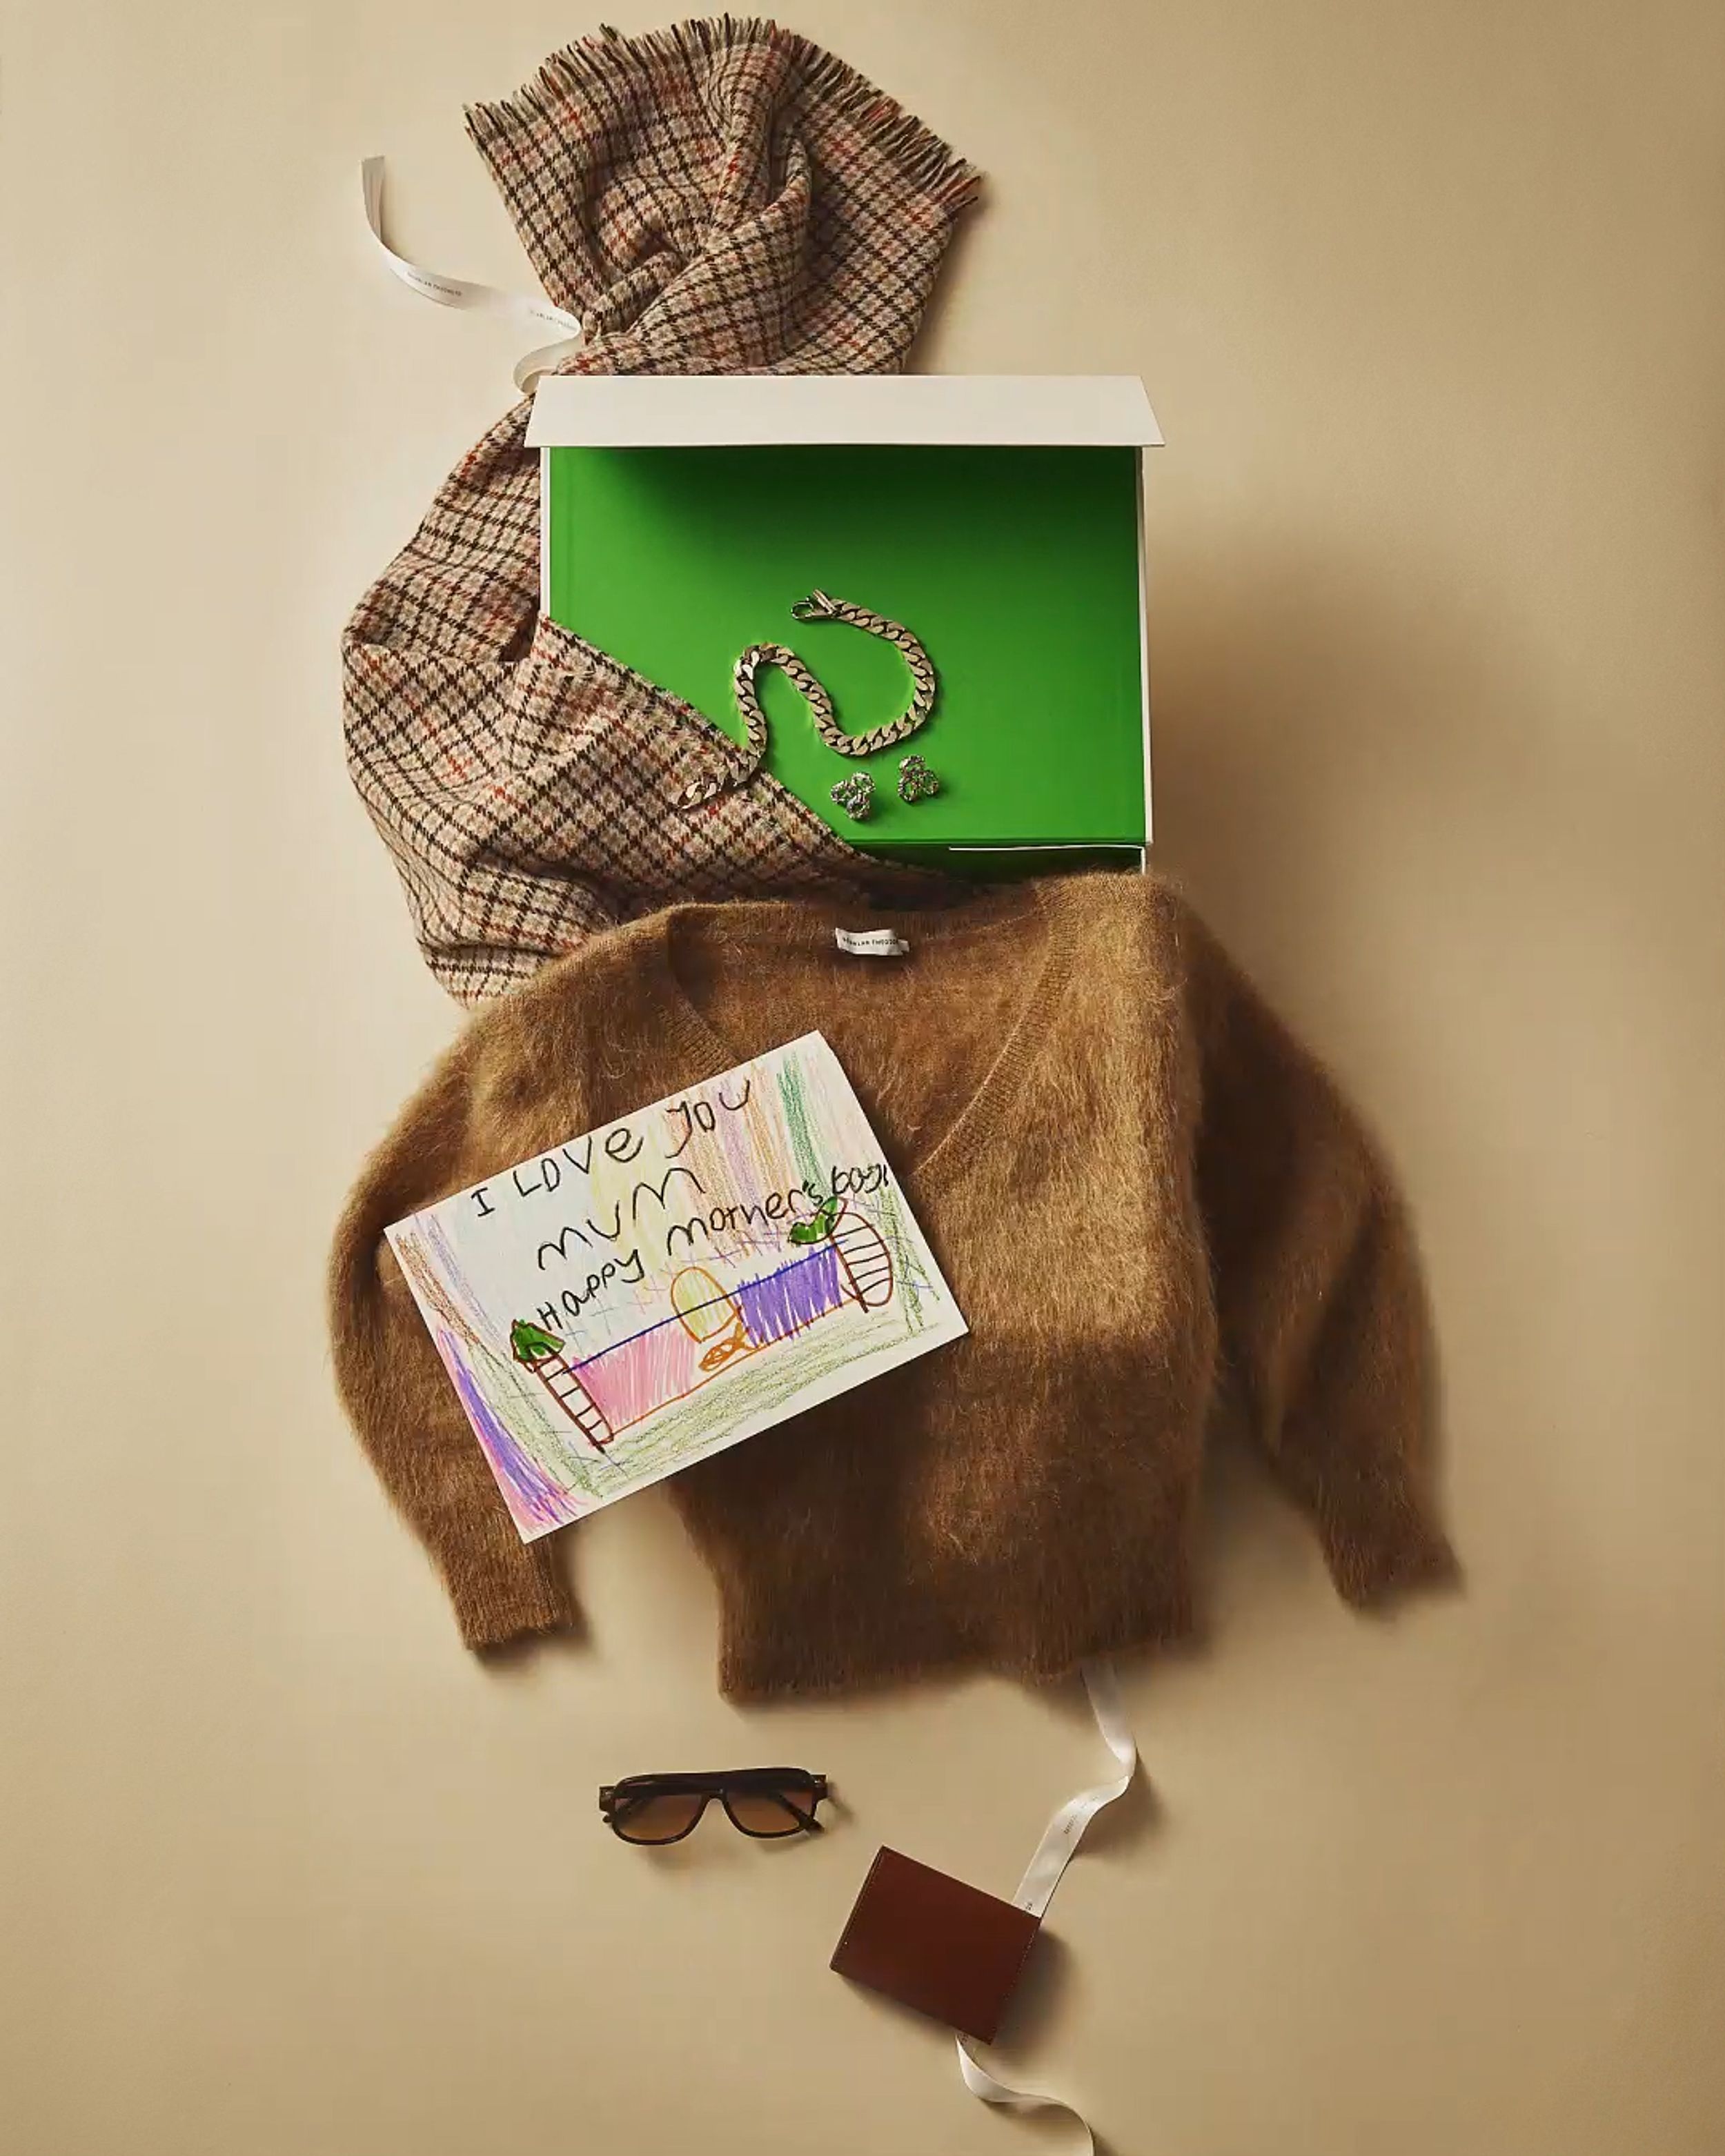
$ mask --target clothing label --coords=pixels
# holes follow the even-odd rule
[[[901,957],[909,953],[909,942],[892,931],[885,929],[856,932],[839,928],[834,930],[835,942],[839,950],[850,955],[871,957]]]
[[[596,1130],[577,1135],[387,1228],[388,1240],[522,1538],[530,1541],[965,1334],[967,1327],[836,1055],[814,1032]]]

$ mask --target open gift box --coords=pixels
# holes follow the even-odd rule
[[[1076,865],[1087,857],[1139,865],[1150,833],[1147,676],[1142,532],[1142,453],[1162,439],[1142,383],[1134,377],[879,376],[562,377],[540,381],[526,439],[542,453],[542,606],[556,623],[686,701],[741,741],[732,669],[752,644],[788,644],[819,678],[846,732],[863,735],[906,711],[911,690],[904,657],[886,640],[840,621],[796,619],[792,608],[816,588],[905,626],[924,647],[939,679],[933,716],[911,740],[854,761],[823,742],[796,688],[774,667],[759,675],[769,771],[845,839],[875,853],[983,875]],[[918,754],[939,779],[939,792],[907,804],[895,792],[902,754]],[[860,768],[874,778],[873,808],[859,822],[833,798],[833,785]]]

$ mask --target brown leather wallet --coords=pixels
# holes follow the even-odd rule
[[[1019,1907],[882,1846],[868,1873],[829,1964],[834,1970],[983,2042],[993,2041],[1041,1922]]]

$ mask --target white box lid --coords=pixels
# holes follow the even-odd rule
[[[670,447],[820,444],[1156,447],[1163,441],[1142,381],[1137,376],[834,375],[545,376],[537,385],[526,440],[533,447]]]

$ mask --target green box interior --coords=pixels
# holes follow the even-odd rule
[[[768,769],[845,837],[881,853],[962,846],[1142,846],[1146,839],[1137,454],[1132,449],[830,446],[551,449],[549,453],[547,600],[552,618],[688,701],[740,740],[731,681],[735,657],[752,642],[781,642],[796,649],[833,695],[840,725],[862,732],[905,710],[911,686],[901,655],[886,642],[841,623],[793,621],[790,606],[815,587],[903,624],[923,641],[940,679],[935,716],[914,738],[859,764],[821,742],[797,692],[775,668],[759,677],[769,725]],[[900,756],[917,752],[943,782],[938,796],[907,807],[894,793]],[[859,825],[829,798],[833,783],[860,767],[875,778],[875,813]]]

